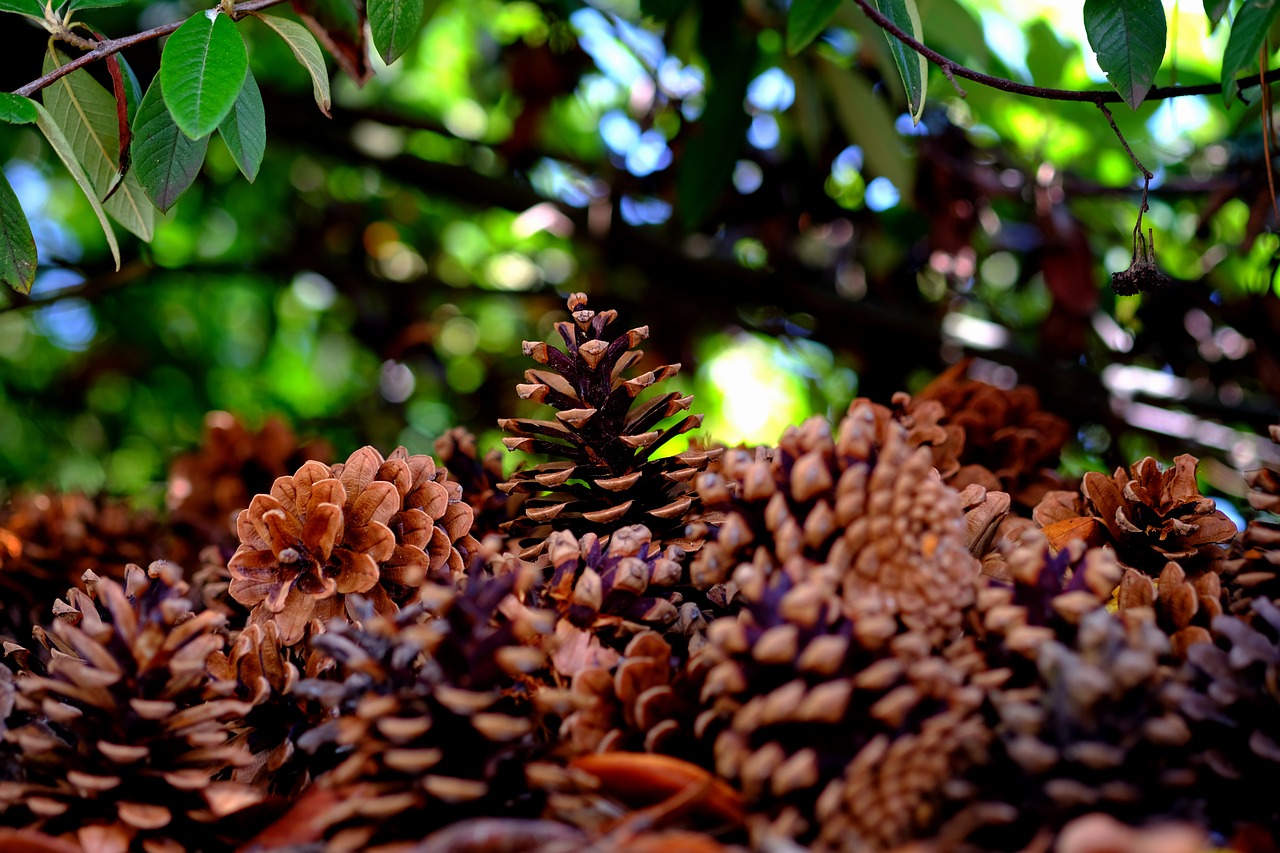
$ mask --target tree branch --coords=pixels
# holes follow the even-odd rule
[[[106,58],[132,46],[170,34],[179,28],[187,19],[183,19],[132,35],[119,38],[102,40],[90,51],[47,74],[15,90],[13,94],[28,97],[45,88],[64,76],[95,61]],[[238,21],[242,14],[264,9],[283,3],[287,0],[249,0],[235,7],[235,17]]]
[[[954,78],[959,77],[1005,92],[1046,100],[1095,103],[1099,105],[1123,102],[1123,98],[1115,90],[1070,90],[1036,86],[982,73],[961,64],[924,45],[893,23],[866,0],[854,0],[870,20],[904,44],[939,67],[954,84]],[[1171,86],[1151,88],[1144,99],[1144,103],[1191,95],[1209,95],[1222,91],[1221,84],[1203,84],[1194,86]],[[1280,80],[1280,68],[1262,75],[1262,83],[1271,83]],[[1251,74],[1237,79],[1237,84],[1241,89],[1258,81]]]

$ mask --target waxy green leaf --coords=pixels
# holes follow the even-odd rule
[[[29,293],[33,284],[37,263],[37,250],[32,231],[15,193],[2,171],[0,171],[0,282],[22,293]]]
[[[121,224],[144,241],[150,241],[154,231],[154,209],[132,172],[119,178],[119,126],[115,99],[82,68],[57,80],[44,90],[45,107],[70,144],[70,149],[91,182],[91,189],[85,189],[95,203],[113,193],[101,206]],[[45,53],[44,74],[67,62],[65,55],[51,49]]]
[[[331,101],[329,77],[320,48],[314,37],[305,27],[293,21],[277,16],[254,13],[256,17],[278,33],[290,48],[299,62],[310,74],[313,85],[313,94],[319,108],[326,116],[330,116]]]
[[[25,124],[36,123],[38,116],[35,102],[28,98],[6,92],[0,92],[0,122],[11,124]]]
[[[369,0],[367,7],[368,17],[374,44],[385,63],[390,64],[403,55],[416,38],[424,13],[424,0]]]
[[[796,55],[824,30],[843,0],[793,0],[788,10],[786,30],[786,50],[791,55]]]
[[[230,18],[211,9],[195,14],[170,36],[162,53],[160,73],[171,115],[179,128],[193,140],[205,137],[216,129],[230,111],[241,89],[248,70],[247,52],[242,38]]]
[[[924,57],[889,32],[884,32],[902,81],[908,102],[908,109],[914,123],[918,123],[922,114],[925,100],[927,79],[927,62]],[[911,36],[918,42],[923,43],[923,30],[915,0],[873,0],[878,10],[901,30]]]
[[[208,145],[208,136],[195,141],[183,134],[174,121],[164,99],[162,78],[157,74],[142,100],[133,128],[134,136],[131,151],[133,163],[133,170],[149,198],[163,212],[167,212],[194,180],[202,166]]]
[[[1241,7],[1231,26],[1227,45],[1224,51],[1221,75],[1225,102],[1229,108],[1239,91],[1236,78],[1243,73],[1257,67],[1259,52],[1280,6],[1280,0],[1248,0]]]
[[[0,0],[0,12],[10,12],[27,16],[40,20],[44,20],[44,5],[36,0]]]
[[[1163,59],[1167,38],[1165,12],[1161,0],[1085,0],[1083,14],[1087,37],[1100,66],[1123,99],[1133,109],[1137,109],[1152,86]]]
[[[117,270],[120,270],[121,261],[118,243],[112,227],[92,182],[77,158],[75,149],[52,114],[43,106],[37,103],[37,125],[87,198],[103,230]]]
[[[251,71],[246,77],[242,90],[232,110],[219,128],[219,133],[240,170],[251,183],[255,180],[265,153],[266,141],[265,111],[259,88]]]

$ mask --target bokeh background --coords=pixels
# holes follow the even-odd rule
[[[1066,474],[1189,451],[1206,458],[1201,475],[1231,513],[1246,489],[1239,472],[1279,458],[1264,429],[1280,419],[1280,308],[1275,211],[1265,169],[1262,109],[1203,95],[1115,109],[1118,126],[1155,177],[1148,216],[1168,290],[1118,299],[1108,287],[1110,273],[1129,266],[1139,176],[1099,111],[1090,105],[1031,100],[964,83],[965,98],[934,68],[923,121],[913,126],[883,37],[850,2],[816,42],[795,58],[786,54],[784,0],[561,2],[438,0],[410,53],[361,87],[335,69],[333,119],[316,112],[308,78],[279,39],[255,20],[240,23],[267,106],[268,155],[255,184],[248,185],[216,138],[196,185],[159,224],[149,246],[122,234],[126,266],[116,273],[88,204],[35,129],[0,125],[0,162],[32,222],[43,265],[30,297],[0,293],[0,491],[44,487],[116,494],[159,505],[167,460],[199,442],[206,411],[232,410],[254,425],[279,412],[302,434],[325,436],[342,455],[364,443],[425,453],[448,427],[463,424],[497,447],[496,418],[529,412],[513,392],[526,366],[519,342],[548,337],[570,291],[588,291],[593,308],[618,308],[621,326],[650,325],[650,360],[684,364],[679,382],[706,415],[704,440],[763,443],[810,414],[838,415],[859,394],[885,403],[896,390],[917,390],[947,365],[972,355],[971,374],[1003,386],[1028,383],[1077,431],[1062,461]],[[984,72],[1053,87],[1106,86],[1084,38],[1079,4],[1012,0],[919,0],[926,43]],[[1210,32],[1199,3],[1169,1],[1171,45],[1156,84],[1214,82],[1226,35]],[[192,13],[189,2],[136,2],[81,14],[107,35],[124,35]],[[44,35],[6,18],[0,86],[10,91],[38,76]],[[159,66],[155,41],[126,53],[144,86]]]

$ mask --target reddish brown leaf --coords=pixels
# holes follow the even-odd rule
[[[1054,522],[1043,528],[1042,532],[1045,536],[1051,548],[1056,551],[1062,549],[1070,540],[1079,539],[1092,546],[1103,544],[1102,527],[1098,519],[1093,517],[1076,517]]]
[[[311,786],[281,818],[268,826],[241,848],[241,850],[267,850],[311,843],[321,839],[330,822],[329,813],[348,796],[359,796],[358,792],[347,790],[332,790]]]
[[[706,793],[692,807],[693,811],[735,824],[743,821],[744,811],[739,793],[722,780],[694,764],[665,755],[615,752],[583,756],[572,761],[571,766],[599,778],[601,792],[616,799],[633,808],[641,808],[657,804],[686,792],[692,787],[706,786]]]

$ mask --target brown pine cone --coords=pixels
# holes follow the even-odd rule
[[[1042,828],[1056,829],[1075,816],[1099,809],[1129,820],[1144,820],[1163,815],[1193,814],[1196,793],[1188,746],[1192,735],[1186,719],[1174,709],[1169,687],[1177,676],[1168,664],[1171,659],[1168,639],[1148,613],[1113,614],[1100,607],[1084,613],[1070,642],[1046,637],[1034,652],[1038,671],[1033,682],[1019,677],[991,692],[998,741],[989,761],[970,776],[982,799],[1007,804],[1009,823],[974,836],[975,843],[1000,849],[1020,849]]]
[[[686,415],[664,429],[659,424],[689,408],[693,397],[676,392],[654,396],[635,408],[635,401],[645,389],[677,374],[681,365],[666,365],[628,379],[626,374],[644,355],[636,348],[648,335],[647,325],[611,338],[607,330],[618,312],[588,310],[586,294],[574,293],[567,302],[574,321],[555,324],[566,345],[566,352],[541,342],[524,342],[524,352],[545,367],[526,371],[526,383],[516,386],[520,397],[556,408],[556,420],[501,419],[498,426],[513,435],[502,440],[509,450],[545,454],[559,460],[518,471],[498,488],[510,494],[528,495],[519,517],[504,528],[523,545],[526,559],[539,554],[552,528],[604,536],[621,527],[644,523],[661,545],[682,541],[686,520],[697,514],[696,497],[688,484],[715,452],[689,451],[660,459],[653,456],[669,440],[699,427],[702,415]]]
[[[704,474],[698,478],[698,490],[706,509],[722,515],[720,526],[708,530],[709,540],[690,565],[691,583],[704,590],[729,580],[742,585],[735,572],[741,566],[767,574],[785,570],[797,580],[820,568],[838,577],[842,612],[848,618],[888,616],[940,645],[958,633],[964,612],[973,602],[979,579],[980,563],[968,553],[964,511],[958,494],[938,480],[927,448],[910,448],[903,428],[890,422],[882,447],[878,447],[875,416],[870,404],[856,403],[841,422],[837,440],[824,420],[815,417],[785,432],[771,461],[743,451],[727,452],[722,475]]]
[[[1232,612],[1248,617],[1252,614],[1251,605],[1255,599],[1264,598],[1274,601],[1280,598],[1280,524],[1259,518],[1250,521],[1239,542],[1239,552],[1223,563],[1223,575],[1231,597],[1230,608]],[[1254,510],[1280,516],[1280,472],[1263,467],[1249,478],[1251,489],[1248,499]],[[1273,428],[1273,436],[1280,439],[1280,426]]]
[[[427,577],[461,577],[465,554],[472,554],[479,546],[469,534],[472,508],[461,500],[461,487],[447,481],[428,455],[411,456],[401,447],[386,459],[367,446],[332,468],[310,460],[291,477],[278,478],[268,495],[257,495],[236,522],[242,543],[229,563],[231,597],[252,608],[248,624],[279,623],[281,642],[291,646],[302,640],[307,624],[346,620],[346,596],[354,592],[366,596],[380,614],[394,614],[400,605],[410,602]]]
[[[836,573],[819,569],[797,582],[788,571],[750,579],[738,570],[747,610],[737,618],[715,620],[708,630],[710,643],[694,661],[705,670],[701,695],[706,710],[698,717],[695,733],[713,740],[716,772],[740,788],[748,805],[748,824],[756,845],[778,835],[820,850],[877,850],[930,836],[950,809],[951,782],[982,756],[989,734],[978,711],[984,694],[970,680],[983,668],[981,657],[964,637],[935,652],[935,642],[922,632],[904,631],[890,614],[845,616]]]
[[[972,360],[963,360],[938,376],[915,397],[912,409],[930,402],[940,403],[946,413],[938,422],[948,431],[958,426],[964,434],[958,454],[959,469],[953,474],[944,474],[944,480],[959,490],[975,482],[989,489],[1007,491],[1019,505],[1033,507],[1047,489],[1059,488],[1060,480],[1054,472],[1062,448],[1072,433],[1067,421],[1041,408],[1038,393],[1028,385],[1005,389],[966,376]]]
[[[47,661],[11,644],[6,650],[19,669],[17,708],[28,720],[4,736],[19,747],[23,781],[0,784],[0,821],[74,838],[87,850],[205,851],[229,849],[238,839],[225,837],[234,824],[223,819],[261,799],[252,788],[230,781],[214,781],[217,774],[248,761],[248,755],[230,743],[229,723],[242,717],[250,708],[237,700],[213,698],[204,659],[224,646],[220,615],[208,612],[193,616],[177,566],[157,561],[147,572],[130,565],[123,587],[111,579],[86,576],[89,595],[74,588],[55,609],[58,616],[51,631],[36,634],[51,656]]]
[[[1209,811],[1217,826],[1230,837],[1235,821],[1264,824],[1273,834],[1280,831],[1280,806],[1264,781],[1280,769],[1280,607],[1263,597],[1251,602],[1250,620],[1227,614],[1212,620],[1212,642],[1198,643],[1187,650],[1187,671],[1191,677],[1188,684],[1178,686],[1177,709],[1191,721],[1195,740],[1188,751],[1199,767],[1201,789],[1209,800]]]
[[[1211,640],[1209,629],[1213,619],[1223,613],[1221,583],[1217,574],[1207,570],[1190,579],[1178,563],[1168,562],[1154,584],[1149,577],[1131,568],[1125,568],[1116,597],[1118,609],[1122,612],[1135,608],[1151,608],[1154,612],[1159,626],[1169,635],[1173,653],[1180,658],[1185,657],[1189,645]]]
[[[1129,473],[1120,468],[1110,477],[1095,472],[1085,473],[1080,492],[1049,491],[1033,512],[1034,520],[1050,534],[1068,525],[1079,525],[1078,519],[1098,519],[1090,528],[1081,527],[1076,535],[1094,542],[1098,536],[1115,547],[1121,562],[1155,577],[1169,561],[1176,561],[1190,576],[1196,576],[1226,555],[1222,546],[1231,542],[1237,533],[1234,523],[1216,507],[1213,500],[1200,494],[1195,477],[1198,459],[1186,454],[1175,457],[1173,466],[1162,470],[1155,458],[1148,457],[1130,467]]]
[[[498,486],[506,480],[503,471],[502,459],[498,448],[490,449],[481,457],[477,447],[477,438],[464,427],[454,427],[435,440],[434,447],[442,467],[447,473],[448,479],[460,485],[465,499],[473,509],[472,535],[479,539],[500,532],[501,525],[512,520],[512,511],[517,501],[506,494]]]
[[[153,513],[131,509],[125,502],[105,497],[91,498],[81,494],[41,494],[19,497],[0,511],[0,635],[25,641],[34,627],[48,617],[47,604],[77,583],[86,571],[122,580],[126,566],[132,563],[145,565],[167,554],[170,543]]]
[[[302,735],[298,745],[335,766],[317,779],[318,785],[344,794],[342,804],[323,817],[327,851],[357,850],[382,841],[420,838],[430,830],[467,817],[504,814],[529,808],[520,760],[532,749],[535,726],[526,675],[543,666],[543,653],[531,643],[549,628],[549,620],[533,614],[518,621],[495,621],[501,603],[513,594],[525,595],[534,573],[510,573],[493,578],[471,575],[463,592],[455,592],[452,584],[428,584],[421,602],[390,616],[376,614],[370,604],[354,598],[359,625],[341,625],[313,639],[317,649],[336,660],[341,680],[303,679],[295,692],[315,698],[337,718]]]

